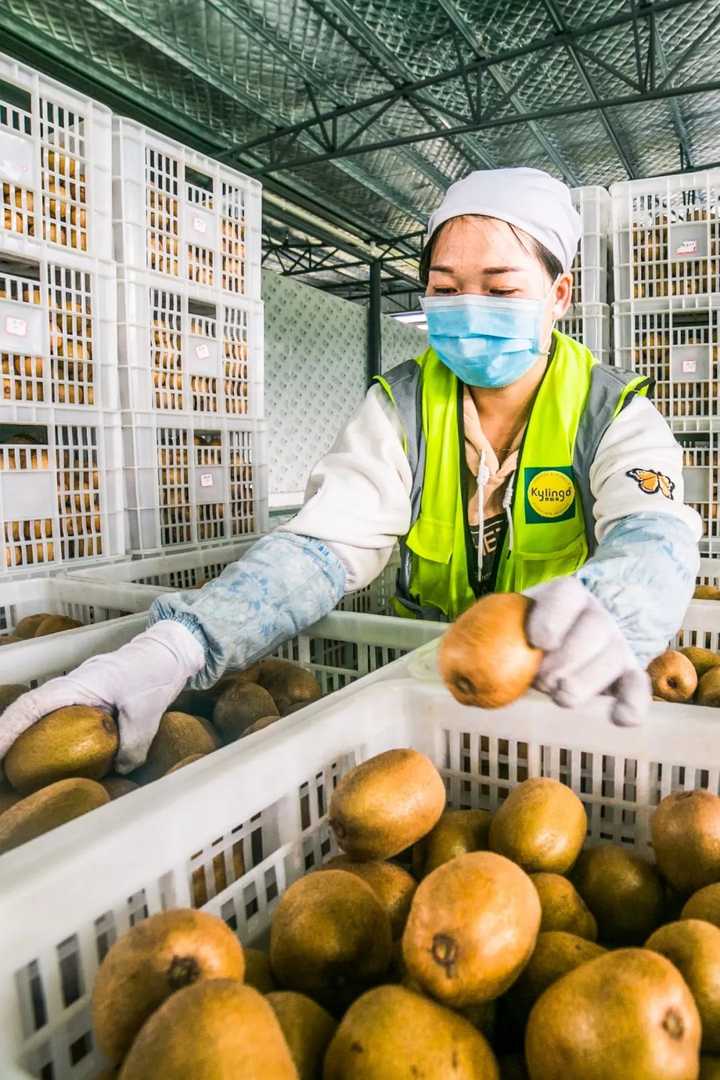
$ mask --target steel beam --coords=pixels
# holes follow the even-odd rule
[[[528,126],[534,137],[562,175],[571,185],[578,186],[579,182],[578,177],[556,150],[537,123],[530,121]],[[470,47],[478,59],[484,58],[476,42],[475,37],[456,7],[453,0],[437,0],[452,25]],[[518,113],[523,113],[524,107],[516,88],[509,85],[504,76],[492,66],[489,70],[489,75],[504,94]]]
[[[382,293],[381,286],[382,264],[381,260],[375,260],[370,264],[369,273],[369,300],[367,318],[367,378],[368,386],[372,384],[374,377],[382,373],[382,326],[381,322],[382,308]]]
[[[638,174],[630,159],[629,155],[612,123],[606,110],[601,108],[600,117],[608,137],[629,178],[634,179]],[[574,65],[577,73],[585,88],[596,101],[600,101],[600,95],[576,48],[571,41],[566,41],[566,50]],[[562,16],[557,7],[555,0],[543,0],[546,10],[557,29],[561,34],[566,34],[568,29]]]
[[[650,90],[637,94],[577,103],[571,103],[539,109],[526,114],[495,118],[410,134],[357,147],[351,147],[342,151],[342,156],[348,157],[440,138],[448,138],[458,134],[501,128],[525,122],[567,117],[614,108],[633,106],[653,101],[669,99],[677,97],[714,93],[720,90],[720,77],[690,84]],[[282,163],[283,170],[295,169],[329,160],[338,155],[328,154],[319,154]],[[271,175],[277,168],[257,171],[259,176]]]
[[[631,24],[640,16],[656,15],[690,5],[698,0],[659,0],[651,7],[645,7],[639,12],[624,12],[598,21],[577,26],[563,33],[555,32],[521,47],[503,52],[491,57],[477,58],[457,65],[436,75],[408,81],[397,87],[374,95],[354,104],[330,110],[321,116],[323,122],[348,116],[390,100],[410,99],[419,92],[462,78],[463,74],[478,74],[522,57],[529,57],[542,52],[564,48],[567,41],[574,43],[607,30]],[[282,127],[276,127],[274,131],[236,146],[228,152],[228,156],[237,157],[265,145],[301,132],[319,121],[310,119]],[[454,126],[440,127],[427,137],[447,136],[472,130],[471,125],[458,124]],[[557,115],[554,110],[549,113],[533,114],[519,117],[520,122]],[[368,152],[367,146],[354,152]],[[507,123],[517,122],[517,118],[510,118]]]

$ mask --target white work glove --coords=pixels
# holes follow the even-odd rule
[[[17,699],[0,715],[0,760],[18,737],[42,717],[55,710],[76,704],[102,708],[112,714],[118,722],[120,744],[114,767],[119,773],[128,773],[143,763],[163,714],[185,685],[205,664],[204,649],[196,637],[178,621],[164,619],[116,651],[90,658],[71,673],[51,680]]]
[[[651,700],[651,686],[649,676],[640,666],[619,628],[610,614],[579,580],[573,577],[564,577],[529,588],[524,594],[534,601],[527,619],[526,631],[530,644],[546,653],[534,684],[537,689],[548,694],[558,705],[573,708],[602,693],[609,693],[614,699],[611,714],[612,721],[619,726],[631,726],[643,723]]]

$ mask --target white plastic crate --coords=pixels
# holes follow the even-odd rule
[[[113,117],[113,223],[116,259],[133,268],[153,270],[173,279],[191,283],[199,292],[217,290],[260,300],[261,184],[250,178],[130,120]]]
[[[611,186],[615,300],[620,301],[632,300],[651,305],[670,297],[678,306],[695,305],[697,298],[720,292],[720,217],[718,213],[720,190],[720,170],[714,169],[686,174],[616,183]]]
[[[217,577],[227,565],[240,559],[254,540],[179,553],[105,564],[68,573],[71,577],[118,584],[124,581],[132,582],[139,587],[147,586],[167,591],[194,588]],[[400,556],[395,552],[383,573],[368,586],[346,596],[338,606],[338,610],[360,613],[391,614],[390,599],[394,595],[396,574]]]
[[[720,300],[714,297],[703,309],[676,309],[666,303],[650,306],[633,301],[614,304],[614,363],[652,377],[655,381],[653,399],[659,410],[679,429],[694,430],[711,427],[720,414],[718,399],[720,384],[718,380]]]
[[[170,283],[164,275],[122,267],[118,284],[118,336],[122,405],[123,409],[196,416],[200,414],[222,417],[262,418],[263,412],[263,308],[260,302],[232,298],[218,292],[212,300],[194,297],[193,288],[179,281]]]
[[[610,359],[610,306],[603,303],[588,303],[575,305],[571,307],[565,317],[557,322],[556,326],[559,331],[579,341],[586,346],[601,363],[608,363]]]
[[[22,571],[26,576],[28,568],[59,569],[61,565],[81,563],[125,554],[125,543],[121,429],[119,415],[98,410],[65,409],[61,412],[50,406],[0,406],[0,522],[4,572]]]
[[[219,542],[258,535],[267,531],[267,458],[264,426],[256,421],[203,418],[194,422],[185,418],[148,413],[123,413],[123,436],[130,551],[140,554],[160,553],[163,549]]]
[[[85,1080],[102,1066],[92,1042],[89,999],[98,963],[114,940],[140,919],[171,906],[192,906],[195,900],[225,920],[244,942],[255,942],[266,933],[279,897],[293,881],[334,855],[336,848],[327,821],[328,799],[338,779],[357,763],[389,748],[411,746],[429,755],[445,777],[449,806],[495,809],[512,785],[533,775],[553,776],[576,789],[588,810],[590,843],[611,839],[648,855],[650,810],[674,788],[720,790],[720,769],[716,764],[717,710],[653,702],[651,719],[641,728],[617,728],[610,724],[608,699],[601,698],[577,711],[561,710],[535,691],[505,709],[487,711],[460,706],[441,685],[408,678],[408,661],[402,659],[368,678],[186,768],[0,858],[0,925],[8,928],[0,955],[0,1074],[11,1079],[52,1074],[54,1080]],[[336,613],[298,640],[295,651],[308,662],[313,640],[341,637],[338,620],[351,620],[343,638],[350,644],[357,626],[355,649],[371,663],[374,650],[362,641],[385,639],[383,649],[401,652],[444,629],[412,621]],[[708,622],[707,602],[691,615],[694,624]],[[314,665],[322,681],[326,669]]]
[[[38,245],[37,258],[18,257],[4,253],[6,234],[0,232],[0,367],[4,401],[21,405],[42,403],[54,406],[60,416],[66,407],[93,406],[117,410],[119,405],[116,325],[117,321],[115,264]]]
[[[718,516],[719,495],[718,482],[720,469],[719,450],[720,435],[716,432],[700,432],[692,433],[675,431],[675,436],[683,448],[683,473],[685,502],[699,513],[703,521],[703,535],[700,542],[700,548],[703,553],[720,553],[720,520]]]
[[[144,589],[134,589],[132,584],[119,586],[101,582],[79,582],[63,576],[47,576],[0,582],[0,634],[12,634],[18,622],[28,615],[43,613],[62,615],[75,619],[85,627],[130,614],[147,611],[152,601],[152,596]],[[40,650],[47,637],[28,643]],[[8,674],[12,667],[12,658],[16,653],[12,651],[7,654],[9,659]],[[40,651],[34,662],[40,666],[44,663]],[[16,646],[6,644],[5,649],[15,650]],[[62,634],[76,634],[76,631],[61,631]],[[27,642],[20,646],[25,650]]]
[[[53,250],[66,249],[104,259],[112,259],[111,178],[111,111],[89,98],[75,92],[0,53],[0,210],[4,246],[17,254],[37,257],[38,241],[53,245]]]
[[[582,218],[582,233],[577,254],[572,265],[573,280],[572,304],[605,304],[607,300],[608,258],[608,241],[610,225],[610,197],[608,191],[600,186],[586,186],[571,190],[572,203]]]
[[[720,586],[720,558],[706,557],[702,557],[700,561],[700,567],[696,581],[698,585],[711,585]]]

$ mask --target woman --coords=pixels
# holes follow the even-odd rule
[[[71,673],[32,691],[7,709],[0,725],[0,757],[24,729],[53,709],[75,703],[116,709],[122,742],[115,767],[125,773],[143,762],[161,715],[189,679],[199,689],[213,684],[228,667],[242,669],[329,612],[346,592],[361,589],[383,570],[398,539],[402,542],[396,609],[413,617],[453,618],[487,591],[524,591],[534,598],[527,635],[546,654],[536,684],[562,706],[575,706],[604,691],[614,696],[612,717],[620,725],[640,722],[650,700],[645,664],[663,650],[681,622],[697,576],[700,518],[683,504],[682,453],[665,422],[647,399],[648,380],[597,364],[587,349],[552,329],[571,303],[571,267],[581,227],[566,185],[535,169],[504,169],[474,173],[452,186],[431,219],[421,262],[430,349],[372,386],[358,412],[311,474],[305,505],[293,520],[252,546],[245,557],[200,591],[166,595],[152,605],[149,629],[115,653],[93,658]]]

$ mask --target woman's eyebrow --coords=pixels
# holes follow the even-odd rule
[[[516,266],[492,266],[490,267],[483,267],[481,271],[482,275],[496,275],[510,273],[522,272],[527,268]],[[451,274],[457,273],[455,268],[450,266],[433,264],[429,268],[431,272],[439,272]]]

